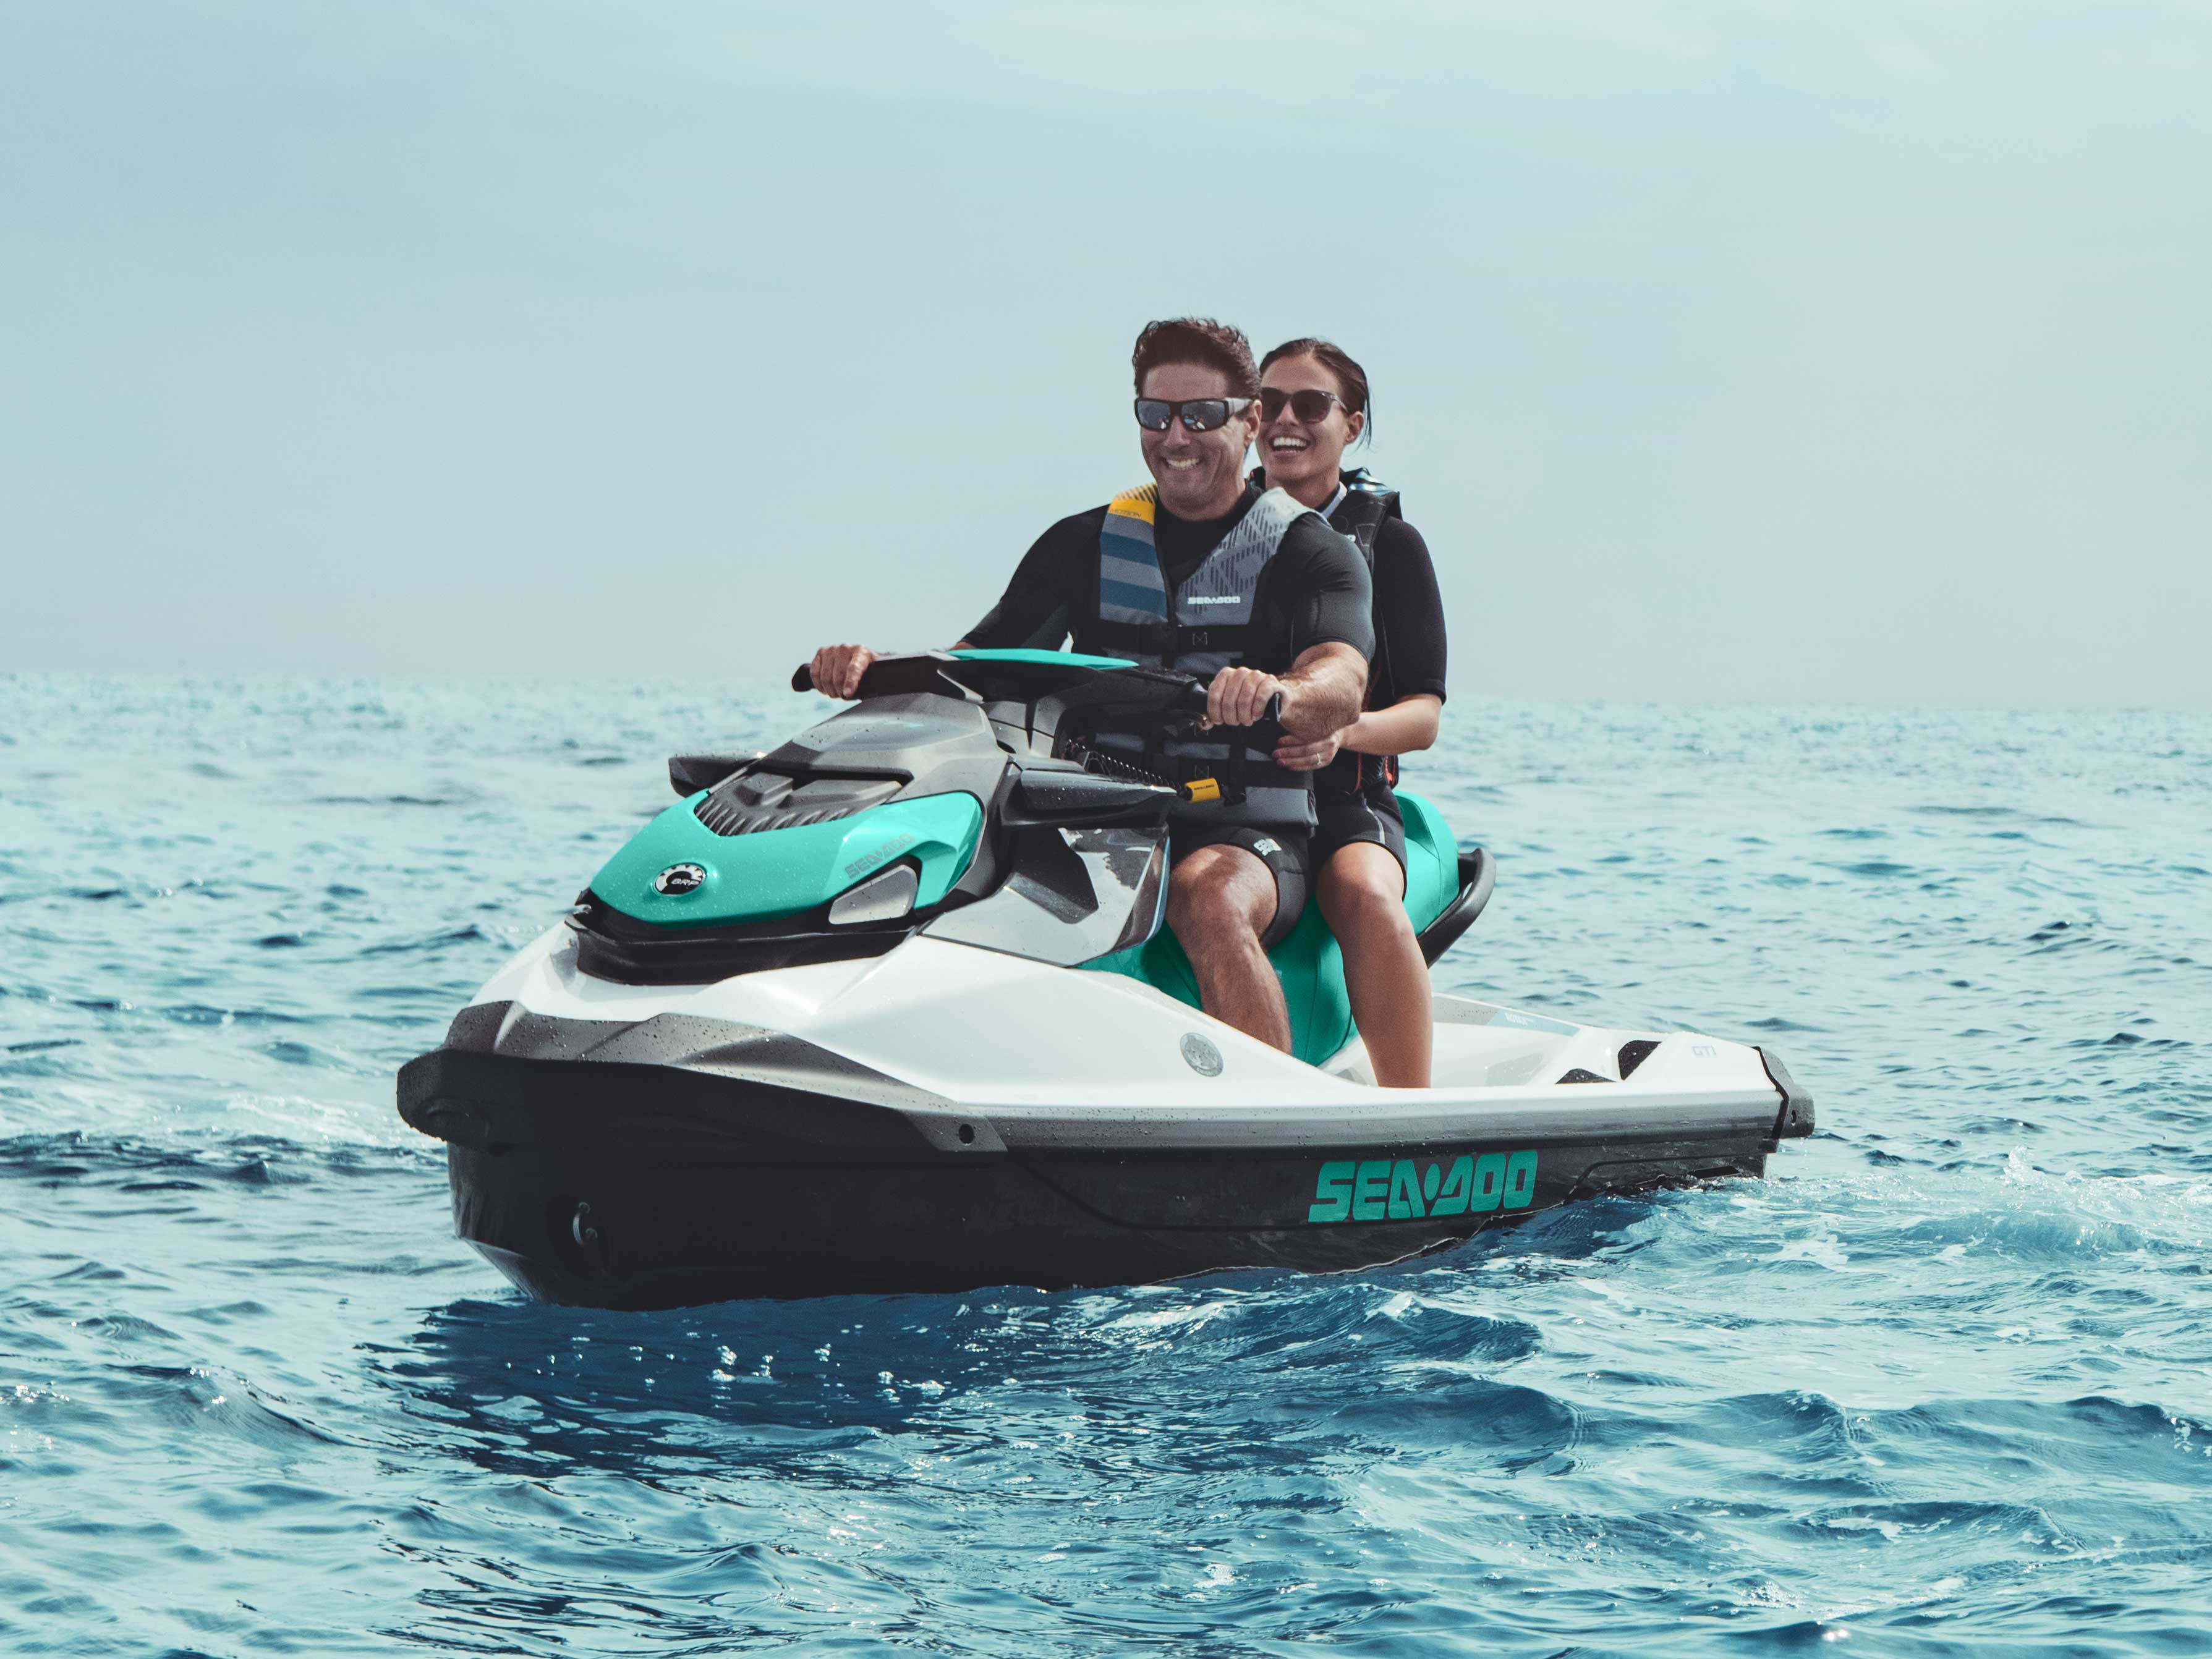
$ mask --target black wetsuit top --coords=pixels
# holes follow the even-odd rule
[[[1316,645],[1340,641],[1371,657],[1376,607],[1365,562],[1350,542],[1310,514],[1294,522],[1257,579],[1243,662],[1271,674],[1286,672],[1303,652]],[[975,647],[1057,649],[1071,635],[1077,652],[1121,654],[1091,637],[1098,619],[1099,538],[1107,508],[1103,506],[1057,521],[1040,536],[1023,558],[997,605],[961,637]],[[1178,587],[1256,501],[1260,492],[1248,488],[1229,514],[1210,520],[1185,522],[1162,508],[1156,513],[1153,539],[1170,590]]]
[[[1445,623],[1439,587],[1429,551],[1419,531],[1401,518],[1386,520],[1377,532],[1374,569],[1374,619],[1378,635],[1388,642],[1370,676],[1367,707],[1379,710],[1414,695],[1445,696],[1447,654]]]
[[[1409,696],[1431,694],[1443,700],[1446,694],[1446,629],[1439,588],[1430,554],[1419,532],[1401,518],[1386,519],[1376,532],[1373,575],[1373,619],[1378,638],[1371,665],[1366,708],[1384,709]],[[1317,779],[1317,788],[1346,791],[1388,781],[1377,757],[1343,750]]]

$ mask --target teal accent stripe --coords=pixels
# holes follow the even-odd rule
[[[1129,614],[1110,617],[1109,620],[1128,620],[1133,617],[1151,620],[1165,621],[1167,614],[1164,595],[1160,590],[1137,587],[1109,580],[1101,575],[1100,595],[1102,611],[1111,610]]]
[[[1140,520],[1109,514],[1104,520],[1099,542],[1099,614],[1105,622],[1142,623],[1166,621],[1170,614],[1169,596],[1153,544],[1152,527]]]
[[[1136,665],[1129,659],[1027,648],[987,649],[972,647],[951,651],[949,654],[963,660],[991,661],[1060,665],[1090,669],[1111,669]]]
[[[1148,556],[1141,559],[1127,556],[1114,550],[1101,550],[1101,572],[1133,585],[1141,586],[1164,592],[1164,582],[1156,559]]]
[[[1158,570],[1158,560],[1155,548],[1148,542],[1138,542],[1132,538],[1110,538],[1102,535],[1099,544],[1101,558]]]
[[[1100,539],[1100,613],[1105,620],[1118,622],[1165,621],[1170,614],[1166,587],[1152,542],[1150,527],[1137,521],[1119,521],[1109,514]],[[1121,530],[1123,522],[1141,536]]]

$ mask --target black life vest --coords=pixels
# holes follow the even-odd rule
[[[1390,518],[1402,519],[1400,495],[1362,468],[1339,474],[1344,493],[1327,518],[1331,527],[1354,542],[1374,578],[1377,541],[1382,526]],[[1384,781],[1395,786],[1400,775],[1399,757],[1367,756],[1346,750],[1321,775],[1348,789],[1357,789],[1366,779],[1370,768],[1378,769]],[[1375,708],[1374,688],[1386,680],[1389,647],[1384,621],[1378,607],[1371,617],[1376,638],[1369,679],[1370,692],[1367,708]],[[1254,468],[1247,483],[1265,489],[1264,469]]]
[[[1328,516],[1330,526],[1352,538],[1360,550],[1372,575],[1379,528],[1387,519],[1402,518],[1399,492],[1389,488],[1362,468],[1339,475],[1345,493]],[[1254,468],[1247,478],[1248,485],[1266,489],[1264,468]]]
[[[1400,493],[1382,484],[1363,468],[1340,476],[1346,495],[1328,520],[1333,528],[1354,538],[1373,574],[1376,544],[1382,524],[1390,518],[1401,518]]]

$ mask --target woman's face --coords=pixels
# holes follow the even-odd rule
[[[1311,426],[1299,420],[1287,403],[1272,420],[1262,420],[1257,440],[1268,483],[1273,486],[1292,484],[1324,476],[1334,483],[1343,453],[1364,428],[1364,415],[1348,412],[1340,402],[1332,401],[1322,421]],[[1310,355],[1282,359],[1268,366],[1261,378],[1262,390],[1293,393],[1304,391],[1324,392],[1340,400],[1345,392],[1334,374]]]

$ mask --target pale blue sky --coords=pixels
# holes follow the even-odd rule
[[[1468,696],[2204,706],[2212,701],[2212,11],[2203,4],[1875,3],[1115,4],[450,4],[0,0],[0,669],[778,673],[826,638],[942,643],[981,614],[1037,531],[1142,477],[1127,404],[1129,339],[1151,315],[1216,312],[1267,344],[1295,331],[1334,335],[1370,368],[1378,416],[1372,458],[1437,552],[1454,627],[1455,690]]]

